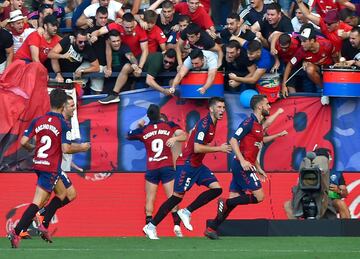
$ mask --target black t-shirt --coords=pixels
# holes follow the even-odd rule
[[[263,6],[263,10],[259,12],[254,9],[249,5],[248,7],[243,10],[240,14],[240,17],[243,18],[247,25],[252,25],[257,22],[259,22],[259,24],[261,24],[266,13],[267,8],[267,4]]]
[[[347,39],[343,41],[343,43],[341,51],[342,56],[347,60],[360,60],[360,49],[359,49],[352,47],[349,41],[349,39]]]
[[[283,14],[282,14],[281,18],[277,26],[275,27],[274,27],[268,23],[268,22],[265,18],[264,20],[260,25],[261,30],[260,30],[262,34],[265,39],[268,39],[272,32],[277,31],[287,33],[292,33],[294,30],[291,21],[288,17]]]
[[[11,47],[13,44],[13,39],[11,34],[7,31],[1,28],[0,29],[0,63],[2,63],[6,61],[7,57],[6,53],[6,49]]]
[[[71,60],[67,59],[59,59],[60,66],[62,72],[73,72],[84,62],[82,61],[87,61],[91,63],[98,59],[92,47],[88,44],[86,44],[84,49],[85,50],[81,51],[76,47],[75,39],[74,38],[74,43],[71,43],[70,37],[75,37],[71,36],[67,36],[59,42],[60,46],[61,44],[62,50],[60,54],[64,54],[68,52],[70,53]]]
[[[190,44],[189,42],[191,48],[197,48],[203,50],[209,50],[215,46],[215,42],[208,33],[203,30],[201,30],[200,33],[200,37],[198,41],[194,44]],[[187,40],[187,30],[185,29],[180,35],[181,39],[185,41]]]
[[[255,33],[250,30],[247,30],[244,32],[240,30],[240,34],[239,35],[235,35],[237,36],[244,39],[248,41],[251,41],[255,39],[256,37]],[[232,35],[229,31],[228,29],[223,29],[220,33],[221,43],[224,44],[228,44]]]
[[[103,66],[107,65],[106,64],[106,42],[107,36],[106,34],[104,35],[99,36],[97,41],[91,45],[99,61],[99,64]],[[91,28],[88,29],[88,33],[92,33],[92,32],[101,28],[103,26],[98,26],[96,25]],[[93,24],[96,24],[96,19],[93,17],[90,18],[93,20]]]
[[[226,62],[226,51],[225,47],[223,48],[224,56],[222,64],[226,74],[233,73],[234,73],[240,76],[243,76],[249,73],[248,69],[247,68],[252,65],[254,64],[254,62],[249,60],[247,55],[247,51],[243,48],[240,49],[240,55],[232,63]]]
[[[167,24],[162,24],[161,22],[161,18],[159,14],[157,20],[156,25],[160,27],[161,31],[162,30],[166,37],[168,39],[171,34],[172,30],[171,28],[176,25],[178,24],[179,16],[179,14],[178,13],[174,13],[173,20]]]

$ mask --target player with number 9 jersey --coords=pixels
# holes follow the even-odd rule
[[[29,127],[25,132],[24,135],[30,139],[36,135],[35,152],[33,162],[33,169],[38,171],[56,173],[60,173],[61,169],[62,153],[62,144],[71,144],[71,131],[67,125],[62,114],[53,112],[49,112],[42,116],[37,118],[32,121]]]
[[[152,170],[170,166],[173,167],[173,163],[171,147],[168,147],[166,144],[167,140],[172,137],[176,130],[180,129],[179,125],[178,125],[173,122],[156,121],[158,122],[150,122],[146,126],[133,130],[128,133],[128,140],[138,140],[144,143],[147,154],[147,169]]]

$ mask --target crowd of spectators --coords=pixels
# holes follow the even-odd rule
[[[167,95],[173,95],[176,87],[189,70],[208,70],[208,81],[198,89],[203,95],[211,85],[217,70],[223,71],[225,76],[225,91],[240,92],[246,89],[255,88],[259,81],[270,74],[280,75],[281,91],[284,97],[296,92],[322,92],[322,66],[359,67],[360,32],[359,23],[360,4],[346,0],[314,0],[306,4],[301,0],[290,1],[252,0],[248,3],[240,1],[204,0],[157,0],[153,1],[137,0],[34,0],[26,3],[22,0],[5,0],[0,5],[0,74],[13,60],[20,59],[30,62],[41,62],[51,72],[55,74],[55,80],[60,83],[65,81],[63,72],[72,72],[74,78],[84,80],[83,74],[98,72],[87,84],[89,93],[95,94],[106,93],[110,94],[99,102],[106,104],[120,101],[118,95],[120,91],[134,88],[140,77],[144,78],[142,87],[151,87]],[[171,71],[178,74],[169,81],[159,77],[159,73]],[[59,28],[72,28],[63,33],[59,34]],[[325,96],[323,104],[328,103]]]

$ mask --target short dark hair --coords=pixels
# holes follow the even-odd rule
[[[144,21],[148,23],[156,23],[156,22],[158,15],[155,11],[151,10],[146,10],[144,13]]]
[[[173,58],[176,57],[176,51],[175,50],[171,48],[171,49],[166,50],[165,55],[166,56],[169,58]]]
[[[46,16],[45,15],[43,22],[43,24],[50,24],[54,26],[59,26],[59,23],[55,15],[51,14]]]
[[[191,22],[191,18],[187,15],[180,15],[178,21],[179,22],[187,21],[189,24]]]
[[[119,31],[112,29],[114,30],[110,30],[108,33],[108,37],[112,36],[116,37],[120,37],[120,35]]]
[[[53,5],[45,4],[41,4],[39,7],[38,12],[40,13],[44,13],[44,10],[49,9],[53,9]]]
[[[190,53],[189,55],[190,59],[200,58],[202,59],[204,58],[204,54],[203,54],[202,50],[195,48],[197,49],[193,49]]]
[[[234,19],[238,21],[240,21],[240,17],[239,14],[232,12],[234,13],[230,13],[227,17],[227,19]]]
[[[56,88],[50,92],[50,102],[51,108],[58,109],[62,107],[67,101],[67,96],[66,92],[62,89],[58,88]]]
[[[280,4],[274,2],[269,4],[268,3],[266,10],[275,10],[278,12],[276,13],[281,13],[281,8]]]
[[[150,122],[159,121],[160,119],[160,107],[158,105],[154,104],[150,104],[150,106],[149,106],[147,111],[147,115],[150,121]]]
[[[78,35],[87,36],[87,30],[79,28],[74,31],[74,36],[77,37]]]
[[[67,101],[72,100],[73,100],[73,97],[67,94]]]
[[[262,49],[262,44],[257,40],[253,40],[249,42],[247,50],[249,51],[247,52],[254,52]]]
[[[280,46],[284,46],[289,44],[291,43],[291,39],[290,35],[286,34],[287,33],[282,33],[279,38],[279,42]]]
[[[359,35],[360,33],[360,27],[353,27],[351,31],[352,32],[358,32]]]
[[[209,107],[214,106],[217,102],[221,102],[225,103],[225,99],[222,97],[211,97],[208,101]]]
[[[102,15],[108,14],[108,9],[107,8],[103,6],[99,6],[96,11],[96,15],[99,13],[104,14]]]
[[[171,1],[167,0],[162,3],[162,8],[174,8],[174,5]]]
[[[263,100],[268,97],[266,95],[262,95],[258,94],[256,95],[255,95],[251,98],[250,103],[250,108],[253,110],[255,110],[256,106]]]
[[[236,48],[237,50],[241,48],[241,47],[240,43],[236,40],[231,40],[227,43],[229,44],[226,44],[226,48]]]
[[[134,15],[131,13],[128,12],[126,13],[122,16],[123,21],[130,22],[131,22],[135,21]]]
[[[192,35],[197,34],[201,32],[201,29],[199,25],[195,23],[191,23],[186,27],[186,31],[185,31],[187,35]]]

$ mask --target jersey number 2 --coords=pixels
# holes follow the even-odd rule
[[[45,153],[51,146],[51,142],[52,142],[50,137],[46,135],[45,135],[41,137],[40,142],[44,145],[39,148],[37,153],[37,157],[42,158],[47,158],[49,154]]]

